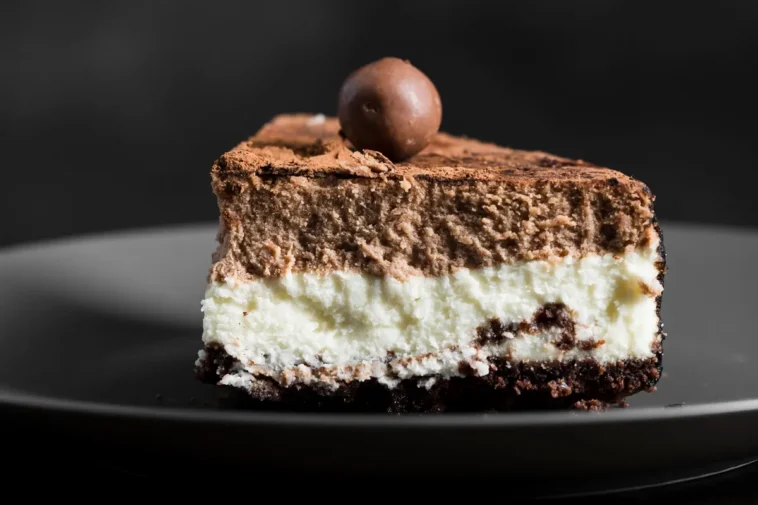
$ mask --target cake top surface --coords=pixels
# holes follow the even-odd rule
[[[566,158],[539,151],[519,150],[443,132],[437,133],[423,150],[406,161],[393,163],[378,151],[357,150],[340,133],[338,118],[315,114],[298,113],[277,115],[251,137],[224,154],[215,162],[213,170],[218,172],[243,171],[262,176],[296,176],[317,177],[331,175],[359,177],[409,177],[448,180],[519,180],[616,179],[620,183],[633,182],[631,178],[619,172],[583,161]]]

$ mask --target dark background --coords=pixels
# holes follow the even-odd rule
[[[352,69],[387,54],[407,58],[435,81],[444,102],[443,129],[520,148],[545,150],[606,165],[645,180],[657,195],[661,219],[758,226],[758,207],[753,202],[758,133],[756,108],[758,37],[758,2],[531,1],[527,2],[425,1],[245,1],[64,2],[50,1],[4,1],[0,7],[0,138],[2,173],[0,180],[0,245],[72,234],[173,223],[217,220],[208,174],[212,161],[277,113],[302,111],[335,114],[337,88]]]

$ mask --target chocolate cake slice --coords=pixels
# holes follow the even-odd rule
[[[654,212],[654,196],[644,184],[617,171],[541,152],[517,150],[439,132],[420,153],[395,164],[377,151],[355,149],[341,134],[338,119],[321,115],[280,115],[215,162],[210,175],[220,211],[219,246],[214,255],[203,304],[203,344],[196,365],[199,378],[249,400],[249,404],[292,410],[419,412],[555,408],[619,402],[629,395],[654,388],[660,376],[663,338],[660,309],[665,263],[662,238]]]

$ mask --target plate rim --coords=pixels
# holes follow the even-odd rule
[[[133,420],[156,420],[179,422],[245,425],[269,425],[310,428],[331,428],[404,429],[420,427],[467,428],[542,428],[558,426],[656,423],[667,420],[698,419],[721,416],[758,414],[758,398],[678,406],[614,408],[599,412],[571,411],[452,413],[430,414],[340,413],[200,409],[183,407],[152,407],[88,401],[62,399],[51,396],[0,391],[0,408],[12,408],[68,414],[127,418]]]

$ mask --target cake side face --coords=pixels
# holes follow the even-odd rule
[[[217,161],[211,174],[220,209],[219,247],[215,254],[204,303],[204,348],[197,363],[201,378],[290,406],[327,403],[390,411],[437,410],[470,404],[471,387],[484,403],[513,404],[514,400],[543,396],[551,402],[614,401],[653,386],[660,376],[662,344],[660,309],[665,258],[650,191],[642,183],[610,169],[537,152],[519,151],[441,133],[420,153],[404,163],[392,164],[378,153],[354,150],[340,137],[335,119],[318,116],[280,116]]]

